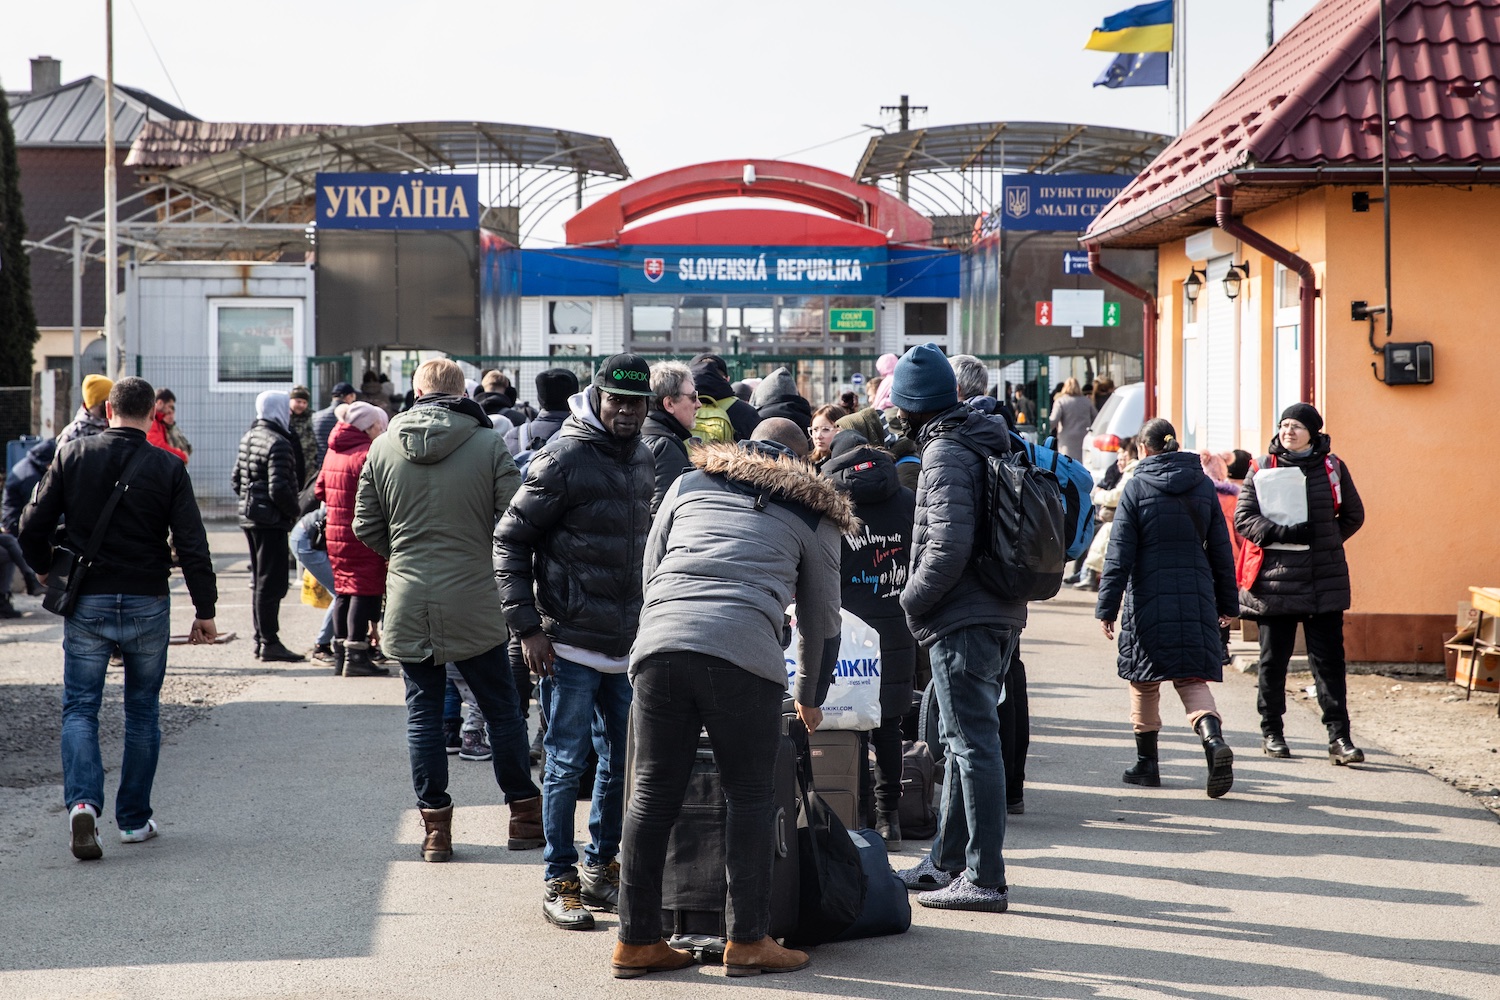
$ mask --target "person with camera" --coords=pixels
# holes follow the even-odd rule
[[[20,541],[28,563],[47,568],[49,610],[67,592],[61,576],[67,571],[73,604],[64,621],[64,653],[62,749],[65,804],[69,812],[72,854],[80,860],[97,860],[103,853],[97,825],[104,801],[104,774],[98,734],[98,717],[110,656],[118,647],[124,658],[125,738],[114,814],[122,843],[140,843],[158,835],[150,799],[161,739],[158,723],[159,697],[166,666],[170,619],[169,579],[174,549],[196,612],[188,640],[195,644],[215,641],[216,581],[206,534],[184,463],[146,442],[156,399],[152,386],[139,377],[126,377],[114,383],[105,402],[108,430],[61,446],[20,521]],[[79,557],[87,565],[67,567],[68,553]],[[60,520],[65,549],[53,545]]]

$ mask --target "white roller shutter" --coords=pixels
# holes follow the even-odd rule
[[[1205,376],[1204,423],[1198,435],[1199,446],[1225,452],[1235,447],[1238,406],[1238,300],[1230,300],[1224,292],[1223,281],[1233,258],[1223,257],[1208,261],[1206,283],[1201,299],[1207,300],[1206,343],[1199,343],[1204,355]]]

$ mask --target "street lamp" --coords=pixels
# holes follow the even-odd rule
[[[1184,293],[1188,303],[1196,303],[1204,283],[1200,275],[1206,276],[1206,272],[1193,268],[1184,283]]]
[[[1250,269],[1247,261],[1238,265],[1230,264],[1223,281],[1223,286],[1226,297],[1231,301],[1237,298],[1240,293],[1242,281],[1248,278]]]

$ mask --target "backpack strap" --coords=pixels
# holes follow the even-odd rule
[[[1193,525],[1195,532],[1199,539],[1201,546],[1206,553],[1208,545],[1206,528],[1200,524],[1199,520],[1192,506],[1182,494],[1172,494],[1173,498],[1183,507]]]
[[[1341,507],[1342,497],[1341,475],[1340,470],[1341,460],[1330,452],[1325,458],[1325,466],[1333,496],[1334,512],[1337,517]]]

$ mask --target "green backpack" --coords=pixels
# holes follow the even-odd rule
[[[706,443],[724,442],[733,443],[736,438],[733,425],[728,415],[729,408],[735,400],[735,396],[726,399],[705,402],[697,412],[691,433]]]

